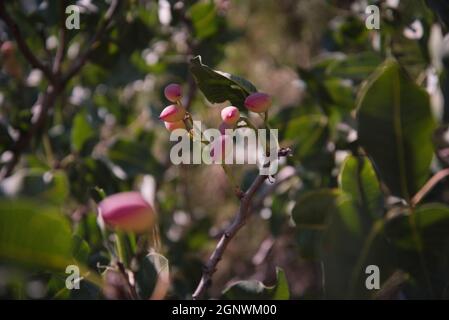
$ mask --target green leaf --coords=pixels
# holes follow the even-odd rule
[[[273,296],[273,300],[288,300],[290,297],[288,282],[284,272],[281,268],[276,268],[277,274],[277,283]]]
[[[147,299],[156,294],[160,295],[161,294],[165,295],[164,292],[168,289],[169,283],[168,284],[169,274],[169,262],[167,258],[157,253],[151,253],[141,259],[139,269],[136,275],[136,281],[138,293],[141,298]]]
[[[322,190],[312,191],[307,193],[300,197],[292,211],[292,217],[298,228],[322,229],[326,227],[329,218],[334,212],[339,203],[346,200],[348,196],[337,189],[324,189]]]
[[[152,155],[150,148],[151,144],[147,144],[143,142],[132,140],[117,140],[110,148],[108,154],[109,159],[116,165],[118,166],[126,173],[127,177],[132,177],[139,174],[151,173],[153,174],[159,171],[159,167],[158,164]]]
[[[296,239],[302,257],[312,259],[320,255],[322,241],[324,232],[326,231],[329,221],[336,212],[339,204],[343,201],[347,201],[348,197],[339,190],[335,189],[325,189],[308,192],[300,197],[292,211],[292,217],[297,226]]]
[[[80,112],[75,116],[71,133],[71,142],[72,150],[79,152],[82,150],[84,145],[96,137],[96,132],[92,126],[88,121],[86,112],[82,111],[84,112]]]
[[[76,260],[84,265],[87,265],[88,259],[90,252],[90,248],[88,243],[78,235],[74,235],[73,238],[73,245],[72,254],[73,256]]]
[[[72,254],[72,239],[70,227],[67,221],[56,207],[43,205],[38,202],[34,202],[27,200],[22,199],[14,201],[6,200],[0,200],[0,260],[33,268],[57,270],[65,270],[66,266],[73,263]]]
[[[190,61],[190,69],[200,89],[206,97],[211,103],[221,103],[229,100],[235,107],[244,108],[244,99],[250,94],[257,91],[253,84],[246,80],[241,78],[224,72],[216,71],[201,63],[201,57],[197,56]]]
[[[351,196],[356,206],[365,213],[370,215],[373,218],[379,218],[382,216],[383,202],[383,196],[380,188],[380,184],[377,178],[376,174],[372,165],[368,158],[362,157],[348,156],[345,160],[339,178],[340,189]]]
[[[281,268],[276,268],[277,278],[277,284],[271,287],[265,286],[261,281],[253,280],[239,281],[231,285],[224,290],[222,294],[222,298],[226,300],[288,300],[290,297],[287,279],[286,278],[284,272]]]
[[[449,239],[447,231],[449,227],[449,208],[445,205],[437,203],[430,203],[415,208],[413,212],[409,210],[405,210],[400,214],[388,221],[386,225],[386,229],[390,238],[394,240],[401,248],[409,250],[439,250]],[[422,248],[417,248],[416,240],[413,236],[412,223],[416,224],[416,229],[422,242]],[[414,214],[414,223],[412,220],[411,214]]]
[[[210,2],[197,2],[189,8],[188,13],[192,22],[196,38],[200,40],[208,38],[216,34],[219,28],[219,20],[214,3]]]
[[[428,93],[409,79],[397,62],[388,59],[378,70],[362,91],[360,97],[357,117],[360,143],[374,162],[375,166],[383,180],[393,194],[408,200],[414,195],[425,182],[429,174],[429,168],[433,154],[433,149],[431,141],[431,136],[435,127],[435,122],[431,113]]]
[[[327,117],[320,115],[305,115],[291,120],[288,124],[285,135],[285,139],[294,141],[293,151],[294,149],[296,159],[301,160],[318,152],[319,152],[324,145],[327,135]]]
[[[351,79],[357,81],[361,81],[366,79],[382,62],[380,55],[372,52],[363,52],[356,54],[350,55],[340,59],[336,59],[335,62],[329,65],[326,71],[328,74],[336,77],[343,78]]]

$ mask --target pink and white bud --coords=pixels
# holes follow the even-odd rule
[[[181,121],[171,122],[164,122],[166,129],[171,132],[177,129],[186,129],[186,127],[184,121],[180,120]]]
[[[182,90],[180,85],[178,84],[173,83],[168,85],[167,85],[164,90],[164,94],[166,98],[170,101],[175,103],[176,102],[180,100],[182,96]]]
[[[233,142],[232,138],[228,135],[221,135],[220,137],[212,142],[212,145],[210,151],[210,155],[213,163],[224,163],[227,156],[229,155],[233,148]]]
[[[175,122],[183,120],[185,116],[186,112],[185,108],[181,106],[177,105],[173,104],[175,105],[170,105],[165,108],[164,109],[161,113],[159,117],[159,119],[160,119],[166,122]]]
[[[224,123],[230,124],[233,125],[237,123],[240,118],[240,114],[239,109],[233,106],[227,106],[229,107],[225,107],[221,112],[221,117]]]
[[[245,99],[245,107],[249,110],[256,113],[263,113],[267,111],[271,106],[272,104],[272,100],[270,96],[264,93],[257,92],[250,95]]]
[[[128,232],[142,233],[150,230],[150,228],[154,225],[156,218],[155,213],[151,205],[147,203],[139,192],[122,192],[107,197],[98,204],[99,213],[107,225],[116,229]]]
[[[15,50],[13,42],[9,41],[4,41],[0,48],[0,52],[4,57],[8,57],[14,54]]]

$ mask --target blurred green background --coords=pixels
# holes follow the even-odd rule
[[[283,162],[279,173],[259,191],[253,202],[251,219],[231,243],[219,265],[207,296],[216,298],[319,299],[335,298],[438,299],[449,298],[449,228],[449,184],[445,178],[449,164],[447,125],[449,118],[449,15],[449,4],[444,0],[408,0],[386,1],[344,0],[279,0],[121,1],[93,47],[90,42],[103,22],[111,1],[61,1],[25,0],[3,2],[1,10],[15,21],[32,54],[51,70],[61,50],[61,66],[54,82],[27,60],[3,14],[0,18],[0,42],[12,41],[16,50],[13,57],[3,54],[0,76],[0,159],[2,170],[0,185],[0,298],[13,299],[102,299],[129,298],[125,284],[113,265],[110,246],[123,245],[125,268],[133,272],[140,298],[148,298],[156,285],[158,272],[169,269],[170,281],[166,298],[189,300],[201,277],[202,266],[240,205],[220,166],[172,165],[168,154],[173,143],[158,115],[167,104],[162,89],[172,81],[183,85],[184,101],[194,118],[215,129],[220,123],[220,109],[230,103],[209,103],[189,69],[190,59],[199,54],[208,67],[243,77],[274,98],[269,125],[278,129],[281,146],[293,148],[293,155]],[[103,195],[139,189],[158,211],[158,228],[150,237],[103,232],[96,222],[96,205]],[[61,39],[61,26],[68,15],[60,9],[71,3],[81,6],[80,29],[66,30]],[[78,264],[87,278],[78,290],[65,289],[65,265]],[[235,165],[231,168],[245,190],[257,174],[256,166]],[[365,288],[365,267],[372,264],[380,267],[381,289],[370,291]],[[367,5],[378,5],[380,29],[369,30],[365,24]],[[91,48],[85,64],[60,88],[64,75],[76,65],[87,48]],[[56,85],[55,101],[43,111],[38,102]],[[40,111],[45,113],[46,121],[36,126]],[[146,256],[148,247],[162,255]],[[19,154],[21,158],[11,167],[12,159]]]

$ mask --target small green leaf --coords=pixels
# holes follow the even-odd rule
[[[340,186],[343,191],[348,194],[351,195],[355,205],[366,214],[368,214],[373,218],[379,218],[382,216],[383,200],[383,196],[380,188],[380,184],[377,178],[376,174],[372,165],[368,158],[362,157],[348,156],[343,164],[339,179]]]
[[[200,89],[206,97],[211,103],[221,103],[229,100],[235,107],[243,108],[245,98],[250,94],[258,90],[248,81],[236,76],[224,72],[216,71],[201,63],[201,57],[197,56],[190,61],[190,69]]]
[[[90,248],[88,243],[78,235],[74,235],[73,238],[73,245],[72,254],[73,256],[76,260],[84,265],[87,265],[88,259],[90,252]]]
[[[73,125],[71,133],[71,140],[72,150],[77,152],[81,152],[85,144],[96,137],[96,132],[92,126],[87,119],[87,115],[85,111],[78,113],[75,117],[73,121]]]

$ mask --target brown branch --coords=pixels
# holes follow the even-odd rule
[[[113,17],[117,11],[123,0],[113,0],[110,5],[96,32],[90,41],[88,45],[86,50],[76,58],[74,64],[70,68],[67,73],[62,80],[62,84],[65,86],[72,77],[75,76],[88,60],[93,51],[98,47],[98,44],[111,22]]]
[[[32,124],[30,128],[27,132],[22,132],[13,147],[10,151],[12,152],[12,157],[8,163],[4,165],[0,171],[0,181],[9,176],[12,172],[20,159],[22,152],[27,148],[30,143],[32,139],[36,134],[45,124],[48,112],[52,108],[61,89],[62,88],[51,85],[47,89],[45,93],[40,95],[38,98],[38,102],[36,105],[39,113],[36,119]]]
[[[243,195],[240,201],[240,208],[231,224],[226,228],[214,251],[212,253],[204,267],[202,277],[195,291],[191,297],[195,300],[200,299],[204,294],[207,288],[211,285],[212,277],[216,270],[216,268],[224,253],[228,245],[237,233],[245,224],[250,215],[250,210],[252,202],[254,196],[269,176],[267,175],[259,175],[253,182],[247,191]],[[279,157],[287,156],[291,153],[291,149],[280,149],[278,153]]]
[[[26,59],[33,67],[42,71],[50,82],[53,83],[55,82],[55,77],[50,68],[44,64],[34,55],[24,39],[20,30],[17,24],[11,17],[6,10],[4,1],[0,1],[0,18],[4,21],[11,31],[14,36],[20,50]]]
[[[415,206],[432,190],[435,185],[443,179],[449,176],[449,167],[438,172],[429,179],[426,183],[413,197],[411,201],[411,206]]]
[[[49,111],[53,108],[57,98],[64,89],[69,80],[77,73],[78,73],[86,62],[89,56],[107,28],[113,16],[116,12],[122,0],[112,1],[89,46],[84,53],[78,57],[72,67],[65,76],[61,77],[57,76],[37,59],[33,54],[23,39],[19,29],[17,25],[8,14],[5,9],[3,1],[0,1],[0,16],[11,29],[22,52],[32,66],[42,70],[52,84],[47,89],[44,93],[39,96],[37,104],[39,111],[38,115],[31,125],[31,128],[26,132],[22,132],[10,151],[12,152],[12,158],[0,169],[0,181],[9,176],[12,172],[19,161],[22,153],[29,145],[32,139],[45,125]],[[56,69],[60,70],[60,65],[64,55],[64,50],[58,48],[58,51],[62,51],[62,57],[56,56],[55,63],[60,60]],[[66,42],[64,37],[60,45]]]
[[[54,61],[53,68],[53,73],[58,76],[61,72],[61,66],[64,58],[66,46],[67,45],[66,41],[66,37],[65,14],[65,9],[67,4],[67,0],[64,0],[60,1],[60,20],[59,33],[58,46]]]

